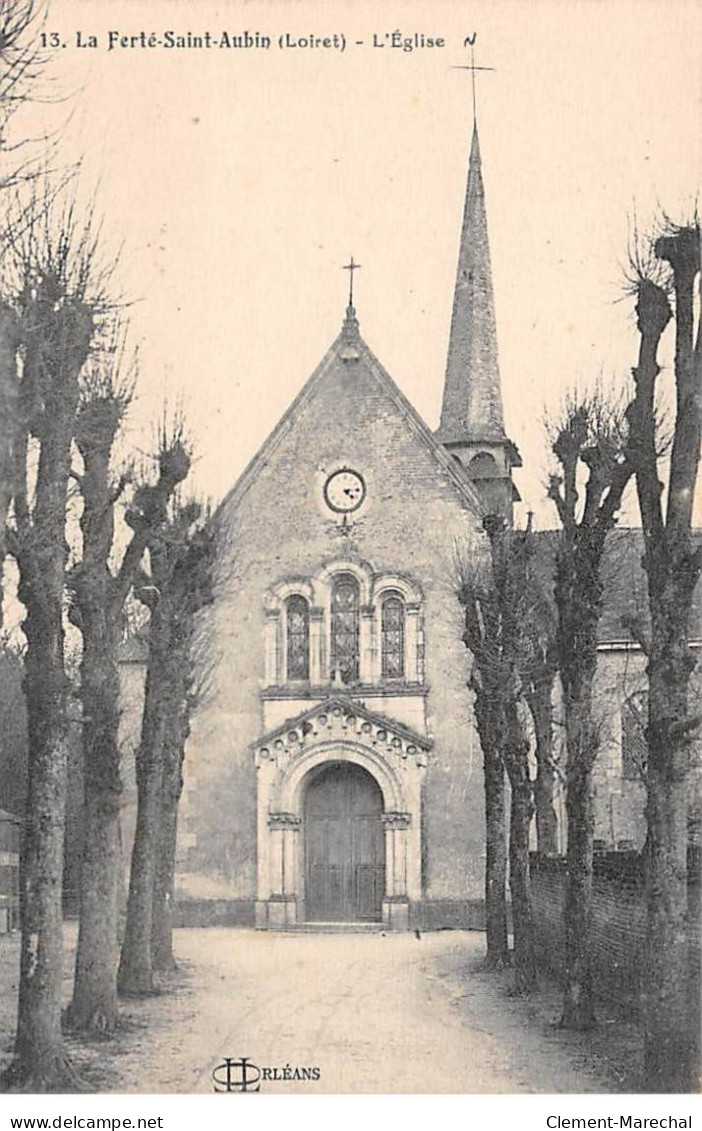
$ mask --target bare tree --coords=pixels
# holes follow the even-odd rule
[[[165,511],[158,533],[149,543],[150,572],[140,571],[135,588],[136,595],[150,610],[149,643],[141,738],[136,761],[138,801],[136,830],[132,854],[126,924],[118,972],[119,993],[131,995],[149,994],[153,991],[152,936],[154,899],[163,799],[164,775],[168,758],[168,740],[182,729],[183,654],[179,646],[181,629],[178,602],[188,600],[178,585],[171,593],[172,573],[181,568],[184,535],[197,517],[200,508],[180,505],[174,498],[170,513]],[[180,482],[186,479],[190,466],[190,456],[183,441],[182,426],[176,426],[176,436]],[[164,430],[161,443],[162,450],[176,450],[173,440],[168,441]]]
[[[170,640],[180,659],[178,666],[178,686],[174,689],[177,707],[166,729],[154,887],[152,934],[152,964],[154,970],[162,971],[173,967],[172,915],[176,856],[178,809],[183,786],[183,765],[192,712],[208,696],[214,660],[210,648],[196,647],[197,615],[213,598],[213,568],[217,542],[215,522],[195,504],[175,509],[169,541],[168,571],[163,573],[158,590],[161,609],[171,620]],[[153,590],[147,588],[146,595],[153,605]],[[151,561],[158,573],[159,563]]]
[[[558,664],[564,700],[567,759],[566,774],[566,805],[568,826],[565,919],[566,981],[561,1026],[585,1030],[595,1022],[590,945],[594,821],[592,775],[600,741],[593,710],[593,689],[597,664],[598,627],[602,604],[602,562],[607,536],[615,525],[624,492],[634,470],[627,456],[627,433],[624,413],[598,390],[592,396],[574,397],[566,404],[564,416],[555,429],[552,448],[561,470],[550,477],[548,494],[555,504],[562,527],[556,556],[555,599],[558,615]],[[580,505],[580,489],[585,495]]]
[[[17,109],[28,101],[47,60],[46,52],[41,50],[36,33],[42,18],[42,6],[34,0],[0,0],[0,187],[6,190],[26,177],[34,167],[36,154],[19,155],[18,150],[27,149],[29,141],[11,145],[8,138],[9,124]],[[15,456],[18,427],[19,378],[18,371],[20,336],[18,312],[11,302],[0,302],[0,577],[6,554],[5,526],[14,488]],[[2,604],[0,600],[0,625],[2,621]],[[8,234],[12,242],[13,231]]]
[[[28,221],[24,213],[19,219],[22,229],[12,246],[11,268],[15,271],[5,298],[17,311],[22,360],[18,407],[20,425],[15,445],[14,520],[8,531],[8,545],[19,567],[19,597],[27,612],[22,627],[27,640],[24,683],[27,706],[29,742],[29,783],[22,862],[21,912],[22,926],[19,1002],[15,1056],[9,1075],[12,1085],[40,1090],[64,1086],[70,1073],[61,1035],[63,829],[64,825],[69,694],[64,647],[64,592],[67,557],[66,517],[72,448],[80,393],[80,374],[93,345],[99,319],[105,307],[103,279],[97,267],[95,237],[89,220],[80,224],[71,205],[61,214],[51,205]]]
[[[558,850],[558,820],[554,803],[556,784],[560,776],[560,770],[555,756],[553,727],[554,713],[553,703],[555,682],[558,671],[557,640],[557,620],[552,598],[545,591],[533,544],[527,567],[527,581],[522,613],[519,667],[523,693],[532,718],[535,738],[536,777],[533,784],[538,852],[546,854],[555,854]]]
[[[491,558],[489,576],[480,576],[465,570],[459,598],[465,609],[465,642],[473,654],[474,664],[472,684],[476,692],[476,716],[482,741],[486,722],[494,728],[487,740],[495,743],[495,753],[506,770],[510,784],[509,883],[513,911],[515,987],[518,993],[530,993],[536,985],[537,977],[532,925],[532,907],[529,862],[529,829],[533,811],[533,792],[529,769],[529,743],[525,727],[520,661],[523,651],[523,626],[529,599],[528,566],[531,550],[529,532],[516,533],[508,529],[502,517],[489,516],[483,521],[490,544]]]
[[[464,610],[464,626],[463,641],[473,657],[469,686],[474,695],[473,707],[483,756],[483,767],[486,833],[485,894],[486,924],[486,967],[498,970],[509,963],[506,899],[507,861],[505,771],[502,753],[504,742],[504,720],[500,704],[499,673],[491,658],[490,638],[493,618],[490,614],[493,604],[486,599],[490,582],[472,567],[462,565],[458,598]]]
[[[173,946],[173,908],[177,836],[178,809],[183,787],[183,762],[188,735],[191,706],[189,702],[188,667],[177,672],[178,687],[174,689],[177,708],[166,722],[163,752],[163,768],[157,817],[157,834],[154,869],[150,950],[152,971],[165,972],[176,968]]]
[[[519,532],[511,531],[500,517],[492,516],[485,520],[485,527],[490,541],[493,583],[497,616],[493,654],[501,669],[500,677],[501,697],[505,720],[503,758],[510,783],[509,881],[513,917],[515,986],[518,993],[528,994],[536,987],[537,981],[529,859],[529,828],[534,811],[533,790],[529,768],[529,743],[525,727],[521,672],[527,641],[524,630],[530,619],[531,597],[529,570],[532,547],[530,530]]]
[[[114,444],[132,397],[132,377],[120,378],[120,353],[112,353],[92,367],[84,381],[76,428],[76,444],[82,458],[82,473],[77,475],[83,507],[80,523],[83,536],[82,558],[68,575],[72,598],[70,617],[82,634],[81,689],[84,768],[84,816],[80,922],[73,996],[68,1016],[72,1026],[85,1031],[108,1032],[117,1024],[118,913],[122,866],[120,815],[119,683],[118,650],[121,641],[125,603],[149,542],[165,519],[168,501],[187,467],[178,436],[174,445],[163,446],[158,459],[158,475],[155,483],[139,483],[126,510],[126,521],[132,532],[118,564],[110,565],[115,555],[115,509],[127,483],[133,478],[130,472],[116,480],[112,468]]]
[[[635,397],[628,411],[631,449],[644,534],[644,566],[647,574],[650,628],[638,634],[648,656],[647,795],[647,881],[648,921],[644,983],[644,1074],[648,1091],[681,1092],[694,1090],[698,1051],[691,1047],[690,1028],[684,1024],[690,1005],[687,905],[687,825],[690,742],[700,717],[689,708],[689,680],[695,663],[688,647],[692,598],[702,565],[702,546],[692,544],[692,512],[700,458],[702,382],[702,349],[699,307],[700,265],[700,226],[697,222],[680,227],[669,224],[653,245],[654,260],[639,264],[635,280],[637,322],[640,340],[638,364],[634,369]],[[675,323],[675,361],[676,412],[666,500],[659,475],[659,452],[656,443],[658,350],[664,331],[673,316]]]
[[[3,807],[13,814],[19,814],[24,810],[26,798],[28,761],[26,713],[22,688],[23,662],[21,648],[4,638],[0,638],[0,733],[3,739],[0,761],[0,795],[3,800]]]
[[[6,542],[5,527],[14,491],[19,418],[19,358],[20,334],[18,313],[10,303],[1,303],[0,308],[0,578],[6,555]],[[3,622],[3,603],[0,599],[0,626]]]
[[[45,137],[20,136],[16,140],[12,135],[12,122],[18,112],[33,100],[48,101],[48,85],[42,81],[53,51],[45,46],[40,33],[45,23],[47,8],[45,0],[0,0],[0,186],[6,189],[37,176],[39,160],[45,161],[51,150],[50,138]]]

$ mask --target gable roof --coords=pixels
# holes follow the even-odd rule
[[[482,515],[481,501],[475,488],[460,464],[443,448],[416,410],[378,360],[360,335],[353,308],[349,306],[342,330],[321,361],[219,506],[219,511],[236,504],[253,482],[259,469],[264,465],[293,426],[297,418],[311,400],[324,379],[335,366],[364,365],[396,407],[413,433],[417,436],[451,482],[459,495],[471,510],[478,516]]]
[[[250,749],[255,750],[268,745],[292,730],[303,727],[305,723],[322,714],[331,714],[340,712],[346,716],[360,719],[382,729],[425,752],[429,751],[433,746],[433,741],[394,719],[377,712],[368,710],[362,703],[350,697],[332,696],[317,703],[312,707],[285,721],[251,743]]]

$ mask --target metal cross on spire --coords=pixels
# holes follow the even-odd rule
[[[473,119],[475,125],[477,122],[477,103],[476,80],[476,72],[480,71],[483,72],[494,71],[497,69],[493,67],[475,66],[475,43],[477,36],[477,32],[464,40],[464,46],[470,46],[470,64],[462,65],[456,65],[451,69],[462,69],[470,72],[472,81]]]
[[[353,309],[353,278],[355,270],[360,269],[361,265],[354,262],[353,256],[351,256],[349,264],[343,266],[343,269],[349,271],[349,299],[348,306]]]

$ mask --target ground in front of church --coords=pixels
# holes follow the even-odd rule
[[[605,1016],[594,1034],[566,1034],[554,1027],[559,1005],[557,991],[544,989],[528,1002],[509,996],[510,977],[485,973],[480,968],[485,939],[480,933],[446,931],[422,934],[297,934],[214,928],[177,930],[175,943],[180,967],[161,996],[124,1004],[125,1026],[115,1039],[93,1047],[70,1042],[79,1070],[94,1081],[99,1063],[99,1089],[120,1092],[213,1092],[213,1070],[231,1058],[230,1083],[241,1084],[241,1059],[247,1057],[246,1080],[266,1092],[325,1092],[592,1093],[633,1091],[637,1040],[633,1025]],[[0,1064],[9,1050],[14,1022],[10,1006],[15,992],[18,940],[2,937],[0,941]],[[74,925],[67,930],[66,993],[69,997]],[[319,1079],[306,1079],[302,1069],[319,1069]],[[218,1069],[219,1080],[226,1080],[226,1069]]]

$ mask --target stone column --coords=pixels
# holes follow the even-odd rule
[[[268,905],[268,927],[279,928],[294,925],[297,921],[297,897],[298,875],[297,861],[298,857],[297,846],[300,824],[300,820],[295,814],[278,812],[269,814],[268,825],[271,843],[271,893]]]
[[[414,683],[419,682],[418,646],[419,642],[419,625],[420,605],[416,603],[408,603],[405,607],[405,677],[407,682]]]
[[[269,821],[270,839],[270,899],[280,899],[283,894],[283,828]]]
[[[407,836],[411,820],[410,814],[402,812],[388,812],[383,815],[382,819],[385,830],[386,846],[386,894],[383,904],[383,921],[391,930],[407,930],[409,926],[409,904],[407,892]]]
[[[271,894],[272,863],[271,859],[272,837],[268,822],[270,798],[277,769],[277,761],[271,750],[265,747],[257,752],[255,760],[257,783],[257,887],[255,911],[255,923],[257,928],[264,929],[268,926],[268,907]]]
[[[310,683],[313,687],[328,683],[324,660],[325,647],[324,634],[324,607],[312,606],[309,611],[309,627],[310,635],[309,641],[310,651]]]
[[[384,909],[386,901],[394,899],[395,894],[395,848],[394,829],[388,821],[389,814],[383,814],[382,820],[384,828],[385,850],[385,893],[383,907]],[[383,916],[385,919],[385,912]]]
[[[374,676],[374,614],[375,610],[373,605],[363,605],[361,609],[360,630],[360,656],[359,671],[360,681],[365,684],[376,683]]]
[[[280,609],[268,609],[265,613],[264,643],[265,663],[264,686],[269,687],[276,686],[280,682],[279,637]]]

